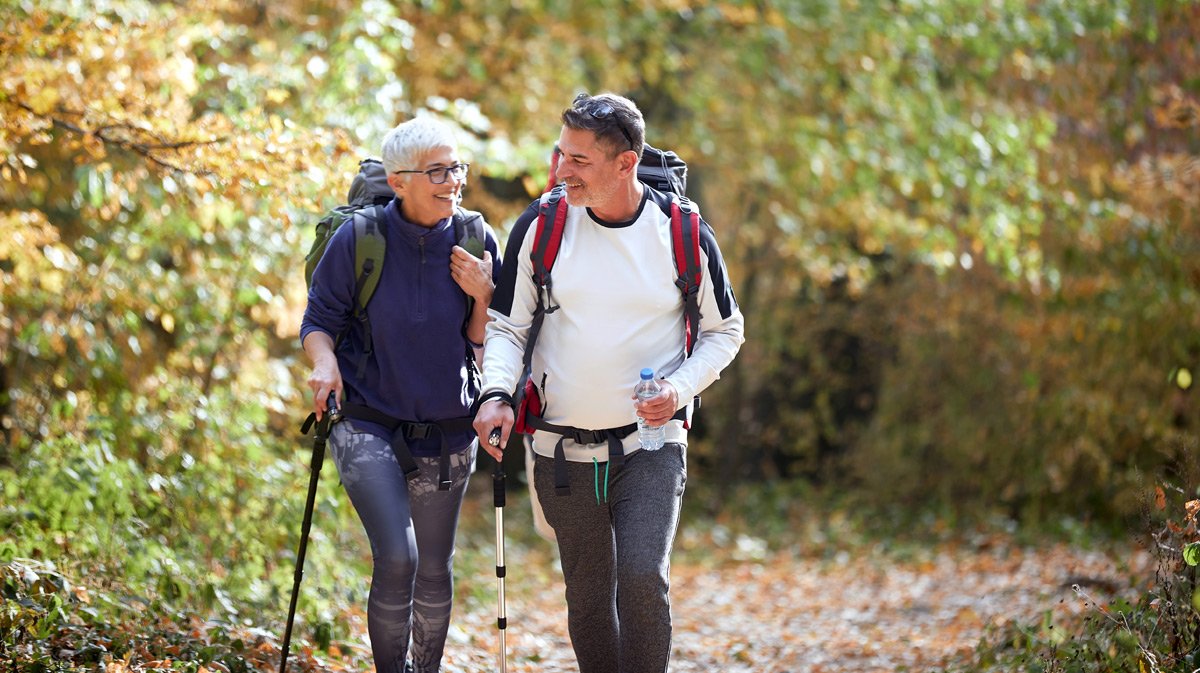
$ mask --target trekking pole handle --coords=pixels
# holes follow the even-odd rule
[[[505,507],[506,477],[501,463],[498,460],[493,473],[494,506],[497,508]]]
[[[337,403],[337,392],[335,390],[330,392],[327,401],[327,411],[329,422],[331,425],[340,421],[342,417],[341,412]]]
[[[493,470],[494,504],[495,508],[501,508],[505,506],[505,486],[506,476],[504,470],[502,461],[496,460]],[[489,445],[498,446],[501,432],[501,428],[494,428],[489,435]]]

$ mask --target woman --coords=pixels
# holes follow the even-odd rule
[[[386,246],[378,285],[366,306],[365,320],[355,314],[355,226],[340,226],[314,271],[300,337],[314,368],[308,382],[315,395],[314,407],[319,417],[326,412],[326,400],[333,392],[341,405],[343,420],[333,427],[329,441],[341,480],[370,540],[374,565],[368,608],[368,629],[378,673],[438,672],[449,624],[452,596],[452,559],[458,516],[476,453],[469,415],[476,391],[473,365],[466,356],[483,342],[488,307],[499,270],[496,237],[485,224],[485,250],[480,260],[456,244],[458,224],[479,215],[458,209],[469,166],[461,162],[450,129],[428,118],[415,118],[392,129],[382,145],[382,165],[395,197],[378,212]],[[411,638],[412,662],[406,663]]]

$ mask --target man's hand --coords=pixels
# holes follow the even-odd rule
[[[514,421],[514,412],[511,406],[503,400],[493,399],[484,403],[478,411],[474,421],[473,426],[480,440],[480,446],[486,450],[495,460],[502,461],[503,451],[507,444]],[[500,429],[500,434],[498,446],[494,446],[489,442],[493,429]]]
[[[636,394],[632,395],[638,416],[642,418],[652,427],[658,427],[666,424],[679,408],[679,397],[678,392],[671,383],[664,379],[659,379],[658,383],[661,388],[660,393],[654,397],[646,400],[638,400]]]

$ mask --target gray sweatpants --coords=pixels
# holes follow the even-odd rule
[[[668,444],[657,452],[639,450],[625,457],[624,467],[605,477],[606,463],[568,463],[571,491],[567,497],[555,494],[553,459],[537,455],[533,476],[538,498],[557,539],[565,581],[569,632],[581,673],[664,673],[669,661],[672,630],[669,597],[669,558],[675,536],[686,478],[685,449],[681,444]]]
[[[450,476],[452,483],[450,491],[437,490],[439,458],[415,458],[421,474],[407,482],[388,442],[378,436],[355,431],[353,421],[347,420],[335,425],[331,437],[332,452],[342,483],[365,528],[373,554],[373,572],[368,607],[368,629],[377,673],[403,673],[411,635],[413,666],[416,673],[436,673],[440,665],[449,625],[453,593],[452,567],[455,536],[462,501],[473,466],[477,446],[451,454]]]

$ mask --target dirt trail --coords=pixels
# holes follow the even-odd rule
[[[938,670],[969,653],[988,631],[1012,621],[1036,626],[1048,612],[1060,630],[1089,609],[1070,586],[1081,581],[1096,600],[1108,601],[1117,587],[1129,587],[1129,567],[1149,568],[1149,556],[1141,553],[1124,560],[1061,545],[1025,549],[998,538],[970,548],[954,546],[920,552],[918,560],[901,561],[881,555],[853,556],[843,553],[832,559],[807,559],[779,553],[752,561],[702,565],[677,559],[671,571],[674,626],[672,672],[853,673]],[[508,670],[517,673],[564,673],[576,670],[566,630],[562,582],[548,547],[508,565]],[[495,606],[485,601],[468,602],[455,617],[444,669],[469,673],[496,670]],[[476,583],[467,580],[468,590],[486,594]]]

